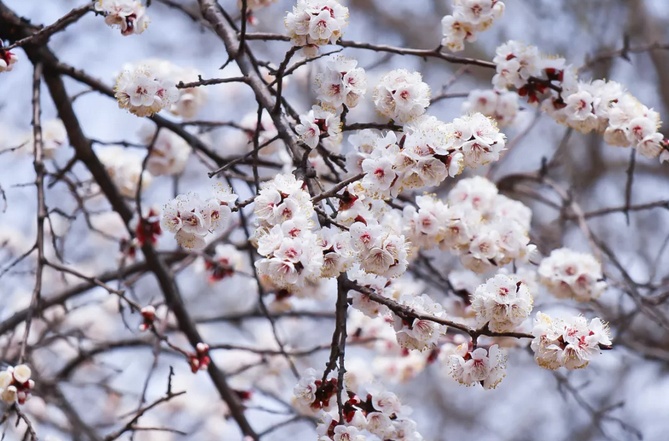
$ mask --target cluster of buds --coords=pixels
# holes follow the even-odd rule
[[[156,310],[154,306],[150,305],[143,307],[140,311],[141,316],[143,321],[139,326],[139,330],[143,332],[151,328],[154,324],[156,316]]]
[[[3,72],[12,70],[13,63],[16,63],[17,59],[16,55],[10,51],[2,49],[2,43],[0,40],[0,73]]]
[[[123,256],[132,259],[136,258],[137,250],[147,243],[155,245],[157,243],[157,239],[162,233],[159,210],[152,207],[148,212],[146,216],[133,221],[135,233],[135,237],[131,239],[123,237],[120,241],[120,250]]]
[[[8,404],[12,404],[16,402],[23,405],[29,397],[31,391],[34,387],[34,381],[30,379],[31,375],[31,370],[25,363],[14,367],[10,366],[0,373],[0,399]]]
[[[160,221],[160,214],[157,209],[151,208],[146,217],[141,217],[138,222],[135,229],[136,238],[140,246],[144,245],[146,242],[153,244],[157,243],[157,238],[162,232]]]
[[[209,355],[209,345],[201,342],[196,345],[196,353],[188,356],[190,366],[193,373],[197,373],[199,371],[207,370],[210,363],[211,363],[211,359]]]

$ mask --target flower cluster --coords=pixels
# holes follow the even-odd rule
[[[543,368],[555,370],[562,366],[571,369],[578,369],[587,366],[592,357],[599,353],[601,349],[610,349],[611,339],[608,327],[598,318],[592,319],[589,324],[583,316],[575,316],[564,320],[553,318],[546,314],[538,312],[534,322],[534,327],[532,333],[535,337],[532,341],[531,348],[534,352],[535,361]]]
[[[405,69],[395,69],[384,75],[374,89],[373,98],[377,111],[382,115],[400,124],[405,124],[415,119],[423,114],[430,103],[430,89],[428,85],[422,81],[422,75],[418,72],[411,72]]]
[[[395,321],[389,312],[372,314],[368,315],[359,309],[360,302],[356,302],[355,291],[350,291],[348,295],[354,308],[349,311],[348,328],[353,343],[367,345],[374,353],[374,357],[371,361],[365,353],[358,358],[352,357],[347,362],[347,385],[354,389],[359,385],[369,380],[373,376],[380,377],[392,383],[405,382],[415,377],[425,369],[428,364],[436,362],[443,346],[452,338],[465,337],[454,334],[447,334],[437,331],[440,338],[436,346],[428,350],[418,351],[403,347],[398,342],[398,336],[394,328]],[[380,290],[374,289],[380,294],[389,298],[400,298],[404,295],[415,296],[424,291],[424,286],[407,278],[390,279],[386,286]],[[358,277],[356,281],[362,285],[366,285],[365,280]],[[381,279],[378,275],[374,277]]]
[[[537,47],[514,41],[510,41],[496,48],[496,54],[493,60],[496,66],[496,73],[491,81],[497,90],[504,90],[510,88],[518,89],[520,96],[527,96],[531,103],[539,100],[537,95],[545,92],[553,80],[561,80],[560,74],[564,69],[565,60],[560,58],[548,58],[541,55]],[[546,81],[536,81],[543,79]]]
[[[405,237],[394,230],[370,219],[364,222],[355,222],[350,226],[351,243],[357,254],[357,261],[365,272],[379,275],[390,278],[398,276],[405,272],[408,265],[408,256]]]
[[[116,98],[120,108],[126,109],[132,113],[141,117],[150,116],[166,108],[169,108],[179,100],[179,92],[174,82],[164,79],[159,79],[153,71],[148,65],[142,65],[130,69],[126,69],[117,77],[114,89]]]
[[[606,288],[607,284],[603,280],[602,265],[591,255],[574,251],[567,248],[553,250],[549,257],[543,259],[539,266],[538,271],[540,282],[546,286],[552,294],[559,298],[571,298],[583,302],[598,298]]]
[[[632,146],[645,157],[654,158],[659,156],[662,161],[669,160],[669,151],[666,147],[663,134],[658,131],[661,124],[659,113],[645,106],[624,89],[622,85],[613,81],[597,80],[590,82],[578,82],[571,90],[564,86],[561,94],[543,102],[542,108],[556,120],[582,133],[596,132],[603,133],[604,140],[610,145],[624,147]]]
[[[160,129],[156,135],[155,128],[148,126],[144,126],[139,134],[142,141],[148,145],[152,145],[146,165],[147,170],[155,176],[166,175],[178,175],[182,173],[190,156],[191,148],[189,144],[182,138],[173,132],[165,129]]]
[[[18,60],[17,56],[12,52],[8,50],[2,50],[2,44],[0,41],[0,73],[7,71],[11,71],[13,66]]]
[[[343,420],[339,420],[333,409],[339,381],[335,378],[323,380],[318,378],[314,369],[308,369],[294,388],[294,400],[299,409],[306,413],[315,414],[322,419],[317,428],[320,441],[360,441],[376,439],[404,441],[423,441],[422,437],[416,430],[416,423],[405,416],[409,410],[403,406],[396,395],[374,384],[363,386],[358,385],[357,392],[352,390],[348,376],[346,380],[345,400],[343,397]]]
[[[311,227],[314,210],[309,193],[303,189],[303,181],[297,180],[293,174],[279,174],[273,180],[263,184],[258,195],[255,199],[255,206],[254,211],[258,225],[257,233],[264,234],[277,225],[289,220],[293,220],[297,223],[304,222]]]
[[[206,245],[205,238],[208,234],[220,229],[227,228],[231,221],[232,215],[231,205],[236,201],[237,196],[228,189],[221,188],[214,197],[203,201],[198,194],[192,192],[187,194],[180,194],[164,206],[161,223],[164,229],[174,234],[178,244],[187,249],[202,249]]]
[[[210,363],[211,363],[211,359],[209,355],[209,345],[201,342],[196,345],[196,353],[188,355],[188,359],[191,370],[194,373],[201,371],[207,370]]]
[[[338,197],[337,218],[337,222],[350,227],[353,223],[358,222],[368,223],[371,222],[380,224],[390,230],[402,231],[397,225],[396,212],[390,209],[386,203],[382,200],[374,197],[366,192],[364,187],[361,182],[356,182],[348,185]]]
[[[333,278],[346,271],[352,266],[355,254],[351,241],[351,236],[349,232],[340,230],[334,227],[323,227],[319,233],[319,245],[323,251],[323,264],[321,273],[321,277],[326,278]]]
[[[365,71],[361,67],[357,67],[357,60],[341,56],[333,56],[326,62],[324,70],[316,76],[316,90],[321,106],[335,109],[339,109],[345,104],[348,108],[352,108],[357,105],[360,98],[366,93],[367,85],[367,81]]]
[[[533,298],[526,284],[513,275],[498,274],[485,283],[479,286],[471,297],[471,308],[476,314],[476,318],[479,326],[487,325],[492,332],[511,332],[527,318],[532,310]]]
[[[35,383],[31,378],[31,370],[25,363],[14,367],[8,366],[4,371],[0,372],[0,399],[8,404],[13,404],[16,402],[23,405],[29,397],[31,391],[34,387]]]
[[[197,82],[201,77],[201,72],[194,68],[178,66],[167,60],[152,58],[139,62],[140,65],[147,66],[156,77],[170,83],[178,84],[181,82]],[[182,87],[178,89],[178,96],[168,109],[174,115],[187,119],[191,119],[195,117],[206,101],[207,95],[207,89],[204,87]],[[134,66],[130,64],[125,66],[128,70],[133,70]]]
[[[518,94],[507,90],[497,90],[491,89],[485,90],[475,89],[470,92],[467,99],[463,105],[463,112],[470,113],[478,112],[495,120],[500,127],[508,126],[513,123],[519,110]]]
[[[416,423],[407,417],[409,409],[402,405],[398,397],[393,393],[383,389],[375,383],[360,387],[358,391],[347,390],[348,399],[344,404],[344,410],[343,421],[338,421],[331,415],[326,415],[323,422],[316,428],[320,436],[318,441],[343,441],[352,440],[359,441],[375,439],[405,441],[422,441],[423,437],[416,431]]]
[[[487,349],[480,347],[473,350],[469,348],[468,344],[465,343],[458,346],[455,353],[449,356],[449,361],[450,373],[453,378],[460,383],[467,386],[472,386],[478,383],[482,385],[484,389],[491,389],[496,387],[502,380],[505,376],[506,360],[505,354],[501,351],[497,345],[492,345]]]
[[[325,147],[331,150],[339,146],[341,139],[341,123],[339,117],[331,111],[318,106],[313,106],[309,112],[300,116],[300,122],[295,128],[300,140],[313,149],[317,148],[319,141],[322,140]]]
[[[352,143],[356,152],[349,155],[348,160],[350,164],[349,171],[353,173],[365,172],[362,184],[366,193],[372,196],[386,197],[393,193],[398,193],[398,174],[394,163],[399,156],[400,149],[397,143],[397,138],[394,132],[388,132],[383,136],[377,132],[367,129],[349,137],[349,142]]]
[[[495,20],[500,18],[504,12],[505,6],[503,2],[499,0],[453,0],[453,15],[444,16],[441,22],[442,26],[443,39],[441,44],[454,52],[460,51],[464,50],[464,41],[471,42],[476,41],[476,33],[485,31],[492,25]]]
[[[340,38],[344,27],[348,25],[348,8],[340,4],[338,0],[298,0],[292,11],[285,16],[285,25],[294,46],[302,46],[306,55],[316,55],[319,46],[334,43]]]
[[[436,347],[440,337],[446,333],[446,326],[440,324],[430,320],[418,319],[408,320],[400,317],[394,313],[394,328],[396,332],[397,341],[403,348],[423,351],[427,349],[432,349]],[[429,315],[433,317],[442,318],[445,314],[442,306],[434,301],[426,293],[420,296],[416,296],[407,294],[400,298],[399,303],[415,312]]]
[[[445,221],[451,217],[451,211],[446,203],[431,195],[424,195],[415,197],[416,206],[410,205],[406,206],[403,211],[403,230],[413,246],[420,249],[430,249],[438,245],[444,241],[446,234],[446,226]]]
[[[255,201],[255,213],[258,225],[255,238],[257,245],[258,253],[265,257],[255,262],[261,281],[267,285],[279,290],[285,290],[291,293],[299,293],[309,281],[314,282],[320,278],[324,262],[323,253],[318,236],[313,230],[313,218],[314,210],[309,193],[302,189],[303,183],[291,174],[278,175],[271,181],[264,183]]]
[[[337,378],[330,378],[323,381],[317,376],[317,372],[313,368],[309,368],[302,375],[297,385],[293,388],[294,401],[298,409],[305,413],[321,410],[329,410],[332,406],[336,393],[338,381]]]
[[[353,278],[365,278],[368,283],[373,285],[372,279],[379,275],[379,287],[391,282],[387,279],[399,276],[405,272],[408,264],[408,246],[406,240],[401,231],[401,219],[397,213],[391,210],[386,210],[386,206],[383,201],[365,196],[360,190],[356,184],[350,184],[339,198],[339,206],[337,212],[337,224],[346,226],[349,230],[343,238],[339,240],[338,258],[344,262],[346,269],[351,268],[348,273]],[[325,233],[326,229],[322,229],[321,234]],[[353,261],[358,262],[351,267]]]
[[[428,249],[437,246],[459,255],[463,264],[472,271],[482,273],[507,264],[516,259],[525,259],[534,248],[529,242],[528,232],[530,227],[531,211],[521,203],[498,194],[497,186],[481,176],[460,180],[448,195],[448,205],[430,196],[417,197],[418,209],[407,207],[404,211],[404,232],[411,244]]]
[[[589,82],[579,80],[574,67],[565,64],[564,58],[547,57],[542,55],[536,47],[514,41],[510,41],[497,48],[493,61],[496,65],[496,74],[493,78],[493,84],[497,89],[516,88],[520,96],[527,96],[529,103],[541,103],[541,108],[557,121],[583,133],[595,132],[603,133],[605,141],[611,145],[624,147],[633,146],[644,156],[654,158],[659,156],[661,161],[669,160],[669,150],[663,136],[658,130],[660,123],[659,114],[642,104],[619,84],[613,81],[597,80]]]
[[[141,179],[141,188],[143,192],[151,183],[153,179],[152,175],[147,171],[142,169],[142,159],[138,156],[121,147],[108,147],[101,150],[97,153],[100,162],[104,165],[107,172],[123,197],[135,198],[138,191]]]
[[[158,209],[152,207],[145,216],[140,217],[135,227],[135,233],[138,245],[142,247],[145,243],[156,244],[158,237],[163,233],[160,224],[160,217]]]
[[[148,26],[149,20],[145,13],[145,8],[138,0],[97,0],[95,6],[95,10],[105,14],[105,23],[111,27],[117,27],[121,29],[121,34],[125,36],[133,34],[141,34]]]
[[[449,150],[461,152],[464,158],[464,166],[472,168],[476,168],[498,160],[501,152],[505,149],[505,135],[501,133],[493,120],[480,113],[474,113],[463,117],[455,119],[447,128],[448,132],[453,134],[450,140]]]
[[[431,116],[423,116],[404,127],[404,132],[399,140],[395,132],[388,131],[384,135],[372,130],[364,130],[348,138],[356,150],[347,159],[351,173],[366,173],[361,183],[368,195],[383,198],[396,195],[406,189],[417,189],[439,185],[444,179],[460,174],[465,166],[475,168],[497,160],[505,147],[505,136],[500,132],[492,120],[479,113],[455,119],[452,123],[444,123]]]
[[[455,213],[448,221],[447,229],[448,233],[446,241],[455,246],[450,249],[461,255],[461,260],[466,267],[476,272],[483,272],[507,264],[516,259],[525,259],[535,247],[529,244],[529,232],[531,216],[531,210],[521,203],[499,194],[495,184],[482,177],[475,177],[462,180],[452,189],[448,196],[448,203]],[[461,243],[466,236],[466,241]]]
[[[389,282],[387,279],[397,277],[404,273],[408,265],[408,244],[402,232],[401,218],[398,213],[392,210],[388,210],[384,202],[378,199],[367,197],[358,184],[351,184],[345,190],[339,201],[337,216],[337,223],[349,227],[351,244],[356,263],[355,269],[360,271],[360,278],[375,275],[381,276],[380,287]]]
[[[135,259],[138,250],[146,243],[154,245],[158,242],[158,238],[162,233],[161,222],[159,209],[153,206],[148,209],[145,215],[133,217],[128,226],[135,232],[135,238],[129,238],[123,237],[120,242],[120,249],[122,253],[122,258],[126,258]]]
[[[389,279],[385,277],[365,272],[361,269],[359,264],[354,264],[351,269],[347,272],[347,276],[361,286],[369,289],[380,295],[387,296],[389,288],[397,279]],[[385,317],[389,317],[390,311],[386,306],[372,300],[367,295],[351,289],[348,294],[354,309],[359,311],[369,318]],[[384,323],[384,329],[388,328],[387,323]]]

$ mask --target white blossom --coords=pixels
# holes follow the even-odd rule
[[[167,231],[174,233],[178,244],[187,249],[202,249],[206,244],[205,239],[209,234],[221,229],[227,228],[231,222],[232,214],[231,206],[238,198],[228,189],[220,188],[213,197],[203,201],[197,193],[180,194],[165,205],[162,213],[161,226]]]
[[[478,325],[482,326],[487,324],[489,329],[494,332],[505,332],[514,331],[529,315],[532,309],[532,296],[527,286],[513,275],[498,274],[478,287],[471,297],[471,308],[475,311]]]
[[[518,95],[517,93],[505,90],[497,90],[491,89],[485,90],[475,89],[470,92],[465,103],[463,105],[463,112],[470,113],[478,112],[495,120],[500,127],[508,126],[513,123],[519,110]]]
[[[293,45],[317,50],[318,46],[335,43],[341,37],[343,28],[348,25],[348,9],[336,0],[298,0],[292,11],[285,16],[285,25]],[[307,55],[315,55],[314,51],[307,51]]]
[[[340,244],[347,242],[344,236],[334,238],[325,233],[325,237],[318,235],[312,219],[314,209],[309,193],[301,188],[303,183],[291,174],[279,174],[271,181],[264,183],[254,202],[257,226],[254,239],[259,253],[263,258],[255,262],[261,281],[268,287],[300,296],[306,295],[311,291],[303,289],[310,283],[314,283],[322,277],[333,277],[338,269],[348,265],[344,260],[338,261],[334,255],[329,256],[328,268],[324,270],[324,246],[328,245],[328,253],[332,251],[334,244],[326,241],[330,239]]]
[[[575,316],[564,319],[553,318],[546,314],[538,312],[534,322],[532,334],[536,337],[532,340],[531,347],[534,352],[535,361],[543,368],[554,370],[563,367],[570,369],[577,369],[587,366],[592,357],[599,353],[602,347],[608,347],[612,344],[608,327],[598,318],[592,319],[589,324],[583,316]]]
[[[149,20],[145,13],[145,8],[138,0],[97,0],[95,4],[95,10],[103,13],[105,17],[105,22],[108,26],[121,28],[121,34],[125,36],[133,34],[141,34],[148,26]]]
[[[148,145],[152,145],[147,163],[147,170],[155,176],[168,175],[178,175],[182,173],[190,156],[191,148],[189,144],[179,136],[173,132],[165,129],[159,129],[157,136],[154,128],[150,126],[143,126],[139,134],[143,142]]]
[[[422,81],[422,75],[418,72],[410,72],[405,69],[396,69],[383,76],[374,90],[374,103],[378,112],[382,115],[400,124],[408,123],[423,114],[430,103],[430,89],[428,85]]]
[[[406,206],[403,211],[403,215],[404,233],[413,245],[422,249],[429,249],[438,246],[445,239],[447,226],[445,220],[449,218],[451,214],[448,205],[435,197],[430,195],[416,196],[416,202],[418,209],[410,205]]]
[[[333,150],[332,146],[338,146],[341,141],[341,123],[339,117],[333,112],[318,106],[313,106],[309,112],[300,116],[300,123],[296,125],[295,129],[300,138],[300,140],[314,150],[317,146],[322,139],[324,147]]]
[[[346,159],[351,173],[365,173],[361,184],[368,195],[378,199],[396,195],[405,190],[437,186],[447,178],[456,176],[462,172],[465,166],[474,168],[499,159],[500,153],[505,147],[505,136],[500,133],[493,120],[478,113],[459,118],[448,124],[440,121],[435,117],[423,115],[406,124],[400,139],[393,130],[382,133],[370,130],[364,130],[348,138],[355,149]]]
[[[455,52],[464,50],[464,41],[471,42],[476,41],[476,33],[484,31],[490,27],[494,20],[498,19],[502,16],[505,6],[503,2],[498,0],[453,0],[453,14],[445,16],[441,20],[443,38],[442,45]]]
[[[407,245],[404,236],[381,224],[372,222],[371,220],[366,224],[362,222],[355,222],[350,228],[352,246],[356,251],[359,264],[364,271],[386,277],[396,277],[405,272],[408,265],[408,258]]]
[[[529,234],[531,211],[521,203],[499,194],[494,184],[481,176],[460,180],[448,195],[449,216],[445,212],[442,221],[445,225],[443,238],[439,245],[461,256],[462,263],[470,270],[481,273],[491,270],[496,266],[502,266],[516,259],[524,260],[528,258],[532,249],[529,243]]]
[[[202,73],[195,68],[179,66],[165,59],[150,58],[134,64],[129,64],[124,67],[131,71],[136,65],[147,66],[155,76],[155,77],[174,84],[196,82],[201,78]],[[178,89],[178,95],[174,101],[167,109],[171,114],[187,119],[193,119],[198,113],[207,100],[207,87],[183,87]]]
[[[433,349],[437,344],[439,339],[446,331],[446,326],[430,320],[416,318],[410,321],[403,319],[394,314],[394,326],[398,343],[404,348],[420,350]],[[420,296],[408,295],[403,295],[400,299],[400,303],[416,312],[426,314],[438,318],[444,318],[444,311],[441,305],[432,300],[426,293]]]
[[[468,350],[468,344],[465,343],[457,347],[456,352],[450,356],[449,361],[450,373],[453,378],[460,383],[467,386],[472,386],[478,383],[482,385],[484,389],[493,389],[501,382],[505,375],[506,361],[506,356],[497,345],[492,345],[487,349],[480,347],[473,350]]]
[[[341,56],[332,56],[326,63],[324,70],[317,75],[315,79],[316,90],[321,106],[330,107],[336,110],[345,105],[349,108],[353,108],[357,105],[360,98],[366,93],[367,85],[366,75],[364,69],[357,67],[357,60],[348,58]]]
[[[591,255],[574,251],[567,248],[560,248],[552,251],[549,257],[542,259],[538,269],[539,281],[546,286],[552,294],[559,298],[571,298],[583,302],[598,298],[606,288],[607,284],[603,279],[601,264]]]
[[[146,170],[142,170],[142,158],[121,147],[106,147],[97,153],[100,162],[104,165],[107,172],[123,197],[134,198],[139,190],[140,180],[142,192],[151,185],[153,178],[150,172]]]
[[[319,245],[323,251],[323,265],[321,271],[321,277],[326,278],[336,277],[340,274],[348,270],[354,264],[355,253],[351,243],[351,237],[349,232],[340,230],[334,227],[323,227],[319,233]]]
[[[480,113],[475,113],[461,118],[456,118],[451,124],[450,128],[454,134],[452,141],[454,145],[453,147],[461,150],[464,156],[464,165],[471,168],[476,168],[498,160],[501,152],[505,149],[505,135],[501,133],[493,120]]]
[[[147,65],[143,65],[130,69],[125,69],[117,78],[114,90],[116,98],[120,108],[126,109],[136,115],[141,117],[153,115],[163,109],[171,107],[179,98],[179,93],[174,83],[168,80],[157,78],[151,68]]]
[[[44,158],[53,159],[57,151],[64,146],[68,145],[68,138],[67,131],[61,119],[50,119],[49,120],[43,121],[41,125],[42,131],[42,154]],[[33,155],[34,149],[34,137],[32,131],[25,139],[28,144],[27,152]]]
[[[520,96],[526,96],[529,103],[540,103],[541,109],[550,115],[558,122],[568,126],[582,133],[597,132],[603,135],[605,141],[610,145],[635,148],[644,156],[651,158],[660,157],[668,148],[663,135],[658,130],[661,124],[659,114],[641,103],[624,89],[622,85],[613,81],[599,80],[588,82],[579,80],[576,69],[566,64],[563,58],[542,56],[536,47],[527,45],[514,41],[510,41],[498,47],[493,61],[496,65],[496,74],[493,78],[493,85],[500,90],[515,88]]]

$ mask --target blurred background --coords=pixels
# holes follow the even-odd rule
[[[564,309],[602,318],[610,323],[615,346],[582,370],[550,372],[537,367],[528,348],[510,350],[506,378],[496,390],[460,387],[436,363],[407,376],[396,375],[388,387],[413,409],[413,416],[426,440],[669,440],[669,323],[665,299],[669,298],[669,166],[639,156],[631,163],[631,150],[606,145],[600,136],[575,133],[521,101],[522,110],[513,125],[504,128],[510,148],[502,161],[484,173],[533,209],[532,239],[544,254],[563,245],[588,252],[589,244],[568,210],[557,210],[537,195],[559,204],[559,199],[537,186],[513,184],[511,175],[540,170],[543,161],[551,160],[550,177],[565,187],[585,212],[591,232],[600,240],[610,289],[597,301],[586,305],[559,301],[542,292],[536,296],[535,310]],[[101,351],[64,375],[63,370],[71,360],[111,341],[136,341],[138,317],[120,309],[118,301],[101,289],[91,289],[48,310],[36,322],[30,358],[47,386],[24,406],[38,428],[53,439],[89,439],[82,427],[106,434],[118,425],[118,416],[136,408],[144,387],[152,398],[164,393],[170,365],[174,367],[173,388],[189,391],[141,419],[144,427],[168,426],[187,433],[140,431],[136,440],[236,440],[242,438],[204,374],[192,375],[184,361],[148,340]],[[581,79],[603,78],[620,82],[643,103],[667,118],[669,107],[669,3],[663,0],[507,0],[504,16],[459,55],[492,61],[497,46],[510,39],[537,45],[542,53],[553,54],[580,68]],[[109,86],[125,64],[156,57],[199,70],[204,78],[236,76],[239,70],[232,65],[220,70],[227,57],[223,44],[202,23],[195,0],[153,0],[147,12],[152,22],[143,34],[123,37],[92,12],[50,40],[49,46],[61,61],[81,69]],[[208,281],[201,261],[193,259],[173,268],[190,312],[202,321],[201,332],[214,343],[276,348],[274,337],[266,319],[252,317],[257,306],[255,283],[240,275],[216,283]],[[452,10],[451,0],[349,0],[350,22],[343,36],[347,40],[423,49],[435,49],[441,41],[441,18]],[[462,105],[469,90],[491,88],[492,70],[365,50],[345,49],[340,53],[357,59],[367,72],[370,90],[384,73],[396,67],[420,71],[435,95],[444,92],[454,95],[430,106],[427,113],[447,122],[462,114]],[[259,430],[290,418],[290,395],[295,381],[282,358],[233,350],[213,352],[214,359],[229,373],[235,389],[256,391],[246,414]],[[93,225],[112,237],[96,233],[80,214],[75,220],[56,214],[50,227],[67,262],[89,275],[119,269],[118,241],[125,235],[121,222],[101,197],[87,199]],[[0,183],[5,195],[0,219],[2,268],[33,245],[35,234],[34,172],[30,152],[25,148],[0,155]],[[140,130],[149,123],[118,108],[117,103],[66,77],[65,82],[86,135],[100,142],[96,150],[124,142],[141,144]],[[32,66],[21,50],[16,50],[19,60],[12,71],[0,74],[0,149],[11,149],[31,136]],[[276,323],[281,336],[290,348],[328,347],[333,327],[333,293],[324,287],[322,300],[298,303],[300,310],[314,313],[312,318],[283,318]],[[36,262],[27,259],[2,276],[0,310],[0,351],[11,354],[22,328],[1,324],[29,305]],[[236,83],[207,87],[208,98],[197,119],[240,123],[247,114],[255,115],[256,105],[251,90]],[[156,177],[143,196],[146,205],[162,206],[176,191],[205,191],[211,187],[210,164],[194,154],[181,178]],[[48,24],[86,2],[71,0],[7,0],[3,3],[35,24]],[[298,68],[287,82],[285,95],[300,114],[316,103],[312,83],[320,61]],[[283,17],[295,1],[281,0],[255,12],[250,32],[284,33]],[[221,156],[237,155],[244,149],[234,126],[203,131],[202,139]],[[264,440],[317,439],[311,421],[299,420],[271,431]],[[278,66],[289,46],[287,42],[250,42],[255,57]],[[131,294],[142,304],[161,300],[151,276],[129,280]],[[47,200],[65,214],[76,211],[78,202],[65,185],[48,189]],[[369,349],[353,348],[347,362],[383,371],[389,368]],[[74,280],[51,271],[42,296],[49,298],[72,288]],[[348,122],[379,122],[369,95],[348,115]],[[327,349],[295,361],[299,369],[324,366]],[[59,149],[53,159],[53,167],[61,167],[73,156],[70,149]],[[53,102],[43,99],[43,120],[57,118]],[[233,17],[240,17],[236,1],[219,2]],[[10,419],[4,425],[8,439],[20,439]],[[158,248],[175,249],[173,238],[162,236]],[[443,274],[459,269],[456,262],[444,258]],[[244,242],[242,234],[232,233],[231,241]],[[632,208],[625,216],[626,191]],[[453,184],[447,184],[436,192],[444,194]],[[85,176],[84,168],[75,168],[74,173]],[[142,148],[130,149],[143,158]],[[175,332],[173,341],[185,344]]]

